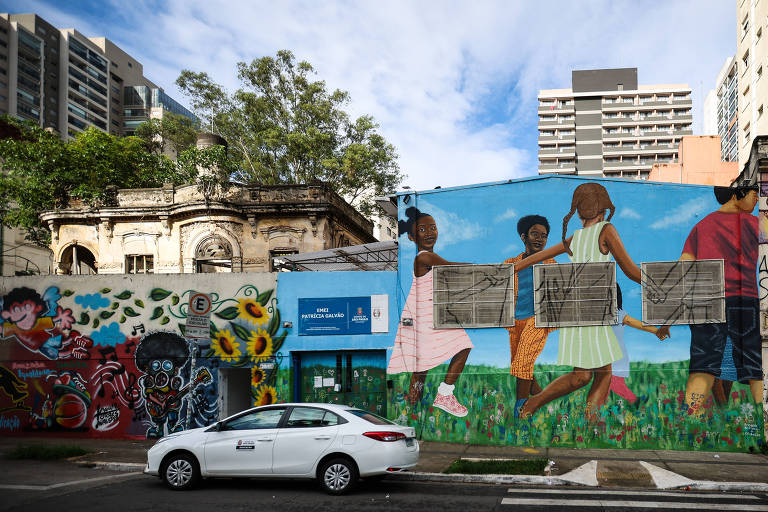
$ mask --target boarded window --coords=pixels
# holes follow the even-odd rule
[[[434,278],[433,285],[434,328],[469,328],[514,326],[514,283],[513,278],[514,266],[510,264],[496,264],[494,265],[450,265],[433,267]]]
[[[534,266],[534,301],[535,322],[537,327],[556,327],[602,325],[613,325],[617,323],[616,285],[615,263],[611,262],[595,263],[544,264]]]
[[[645,324],[662,325],[716,323],[725,323],[725,289],[723,260],[706,260],[684,261],[642,263],[642,319]]]

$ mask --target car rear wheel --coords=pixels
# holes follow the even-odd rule
[[[348,492],[356,485],[358,478],[357,468],[350,460],[343,458],[336,458],[328,461],[323,465],[319,474],[320,483],[326,492],[333,495],[340,495]]]
[[[194,457],[189,454],[184,453],[180,453],[171,456],[164,464],[161,474],[164,481],[169,488],[173,490],[187,490],[193,488],[198,482],[200,478],[200,471],[197,462]]]

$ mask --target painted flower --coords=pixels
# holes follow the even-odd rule
[[[265,325],[269,320],[269,315],[266,309],[258,302],[252,299],[238,299],[238,311],[239,317],[244,318],[257,325]]]
[[[247,346],[247,352],[252,359],[260,359],[268,357],[272,355],[272,340],[269,334],[263,329],[259,329],[256,331],[251,331],[251,335],[248,339]]]
[[[751,403],[743,403],[745,404],[741,404],[740,408],[743,415],[747,416],[751,416],[754,414],[755,408]]]
[[[211,344],[215,355],[226,362],[233,362],[240,358],[242,353],[240,349],[240,343],[235,341],[235,336],[231,334],[229,330],[221,330],[216,332]]]
[[[258,406],[269,405],[276,402],[276,391],[274,387],[270,386],[264,386],[258,393],[255,401],[253,406]]]
[[[264,371],[260,368],[258,366],[254,366],[251,371],[251,384],[253,387],[257,387],[263,383],[266,377]]]

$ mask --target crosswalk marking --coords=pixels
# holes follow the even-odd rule
[[[675,492],[655,491],[614,490],[596,490],[588,489],[584,490],[566,489],[562,488],[554,489],[531,489],[509,488],[508,492],[513,493],[536,494],[555,494],[561,496],[565,494],[590,496],[595,495],[616,495],[649,496],[672,497],[719,499],[745,499],[758,500],[759,498],[753,495],[737,495],[739,496],[710,493]]]
[[[502,498],[501,505],[517,505],[570,507],[616,507],[633,508],[702,509],[706,504],[702,503],[674,502],[659,502],[614,500],[560,499],[523,498]],[[720,511],[768,512],[768,505],[744,504],[728,504],[720,503],[717,506]]]

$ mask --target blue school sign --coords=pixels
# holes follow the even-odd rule
[[[371,296],[361,297],[321,298],[299,298],[298,310],[299,314],[299,335],[328,335],[371,334]]]

